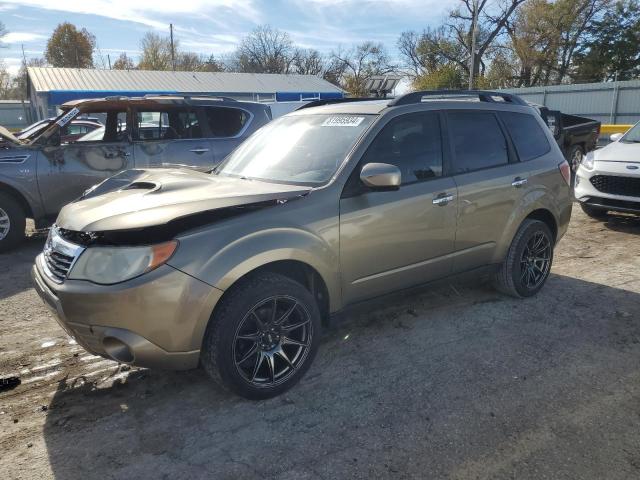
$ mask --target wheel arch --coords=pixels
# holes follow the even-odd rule
[[[558,225],[555,217],[551,211],[545,208],[539,208],[534,210],[525,217],[523,221],[527,219],[538,220],[546,224],[552,232],[554,243],[557,242],[558,230]]]
[[[27,218],[34,218],[34,213],[30,203],[22,193],[16,188],[0,180],[0,192],[5,193],[15,199],[19,204],[23,210]]]
[[[248,271],[236,279],[224,293],[218,304],[223,300],[226,294],[241,282],[253,275],[264,272],[268,272],[278,274],[300,283],[303,286],[312,294],[318,306],[323,324],[327,325],[331,309],[330,304],[330,296],[326,281],[317,269],[304,261],[288,259],[270,261],[253,269]]]

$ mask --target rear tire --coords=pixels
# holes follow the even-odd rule
[[[508,295],[521,298],[533,296],[542,288],[548,277],[553,259],[554,239],[548,226],[543,222],[536,220],[526,219],[517,231],[509,249],[507,255],[494,279],[494,284],[497,290]]]
[[[237,284],[228,291],[215,311],[206,329],[201,352],[201,362],[206,372],[220,385],[247,399],[257,400],[270,398],[279,395],[295,385],[309,368],[317,352],[321,331],[320,313],[312,295],[305,287],[290,278],[275,273],[265,272],[251,275]]]
[[[599,220],[605,220],[608,216],[608,211],[604,209],[595,208],[585,204],[581,203],[580,205],[584,213],[591,218]]]
[[[568,161],[569,161],[571,167],[571,171],[572,171],[574,175],[577,171],[584,156],[583,148],[579,145],[574,145],[571,150]]]
[[[25,236],[26,220],[25,214],[20,204],[13,196],[0,192],[0,253],[7,251],[17,246]]]

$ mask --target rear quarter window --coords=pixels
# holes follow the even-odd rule
[[[550,151],[550,146],[547,138],[538,121],[533,115],[513,112],[500,112],[500,115],[511,137],[520,161],[529,161],[544,155]]]

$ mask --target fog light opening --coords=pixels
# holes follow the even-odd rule
[[[103,340],[103,346],[107,354],[115,360],[122,363],[129,363],[133,362],[134,358],[133,353],[127,344],[116,338],[112,337],[105,337]]]

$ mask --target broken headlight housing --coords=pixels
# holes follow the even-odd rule
[[[116,247],[108,246],[96,246],[87,248],[79,257],[69,274],[69,279],[86,280],[99,284],[107,285],[119,283],[132,279],[150,271],[166,263],[177,248],[178,242],[174,240],[169,242],[148,246]]]

